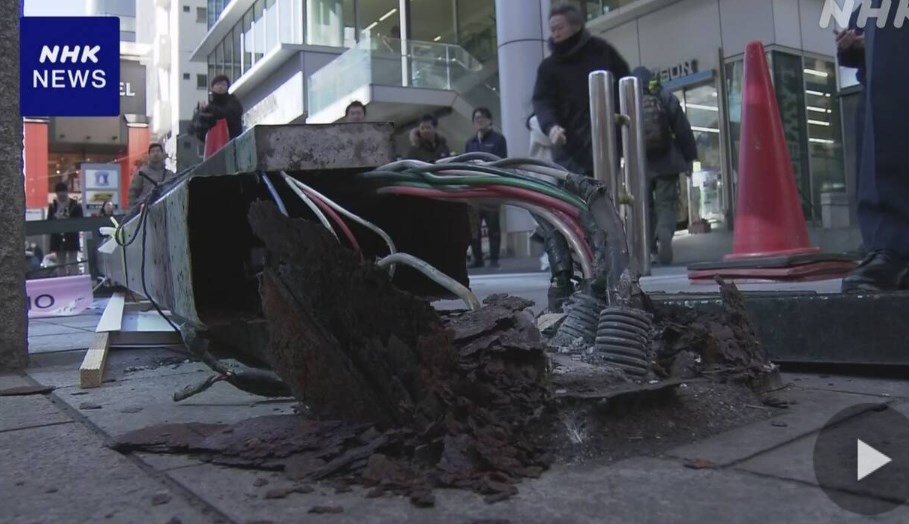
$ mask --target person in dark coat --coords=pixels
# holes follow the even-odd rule
[[[226,75],[218,75],[211,81],[211,91],[209,97],[209,102],[206,106],[199,105],[193,118],[192,131],[200,141],[204,143],[206,133],[221,119],[226,119],[230,140],[238,137],[243,132],[242,117],[244,110],[238,98],[234,95],[229,93],[230,81]]]
[[[650,230],[652,242],[652,251],[656,251],[660,263],[666,265],[671,263],[673,258],[672,241],[676,227],[676,220],[678,213],[680,190],[680,173],[690,173],[692,164],[698,157],[697,144],[688,119],[677,97],[662,86],[660,82],[648,68],[638,67],[633,71],[633,75],[638,78],[646,95],[655,97],[662,107],[666,120],[666,148],[662,151],[656,152],[650,151],[647,155],[647,174],[650,181],[651,193],[651,213]]]
[[[600,70],[610,71],[614,76],[615,108],[619,107],[618,80],[631,74],[628,64],[615,48],[604,40],[591,35],[585,27],[585,21],[578,8],[569,4],[553,8],[550,15],[551,37],[549,41],[551,55],[543,60],[539,66],[532,99],[533,109],[543,132],[547,134],[554,145],[554,159],[568,170],[589,176],[593,176],[593,161],[588,80],[589,73]]]
[[[58,267],[59,265],[58,276],[65,276],[78,274],[78,254],[80,250],[80,234],[76,232],[51,234],[50,245],[50,251],[55,254]],[[69,196],[67,183],[61,182],[55,185],[56,198],[50,205],[48,211],[48,220],[63,220],[83,217],[82,206]]]
[[[837,58],[839,66],[856,69],[856,78],[861,86],[865,87],[865,54],[864,29],[857,26],[858,18],[861,8],[857,8],[850,17],[847,29],[841,32],[836,32]],[[860,96],[856,105],[853,123],[855,129],[856,157],[855,163],[856,183],[855,189],[858,194],[858,174],[861,169],[861,153],[863,145],[863,131],[865,116],[865,96]],[[863,246],[861,252],[865,251]]]
[[[865,114],[859,176],[858,215],[864,246],[868,253],[863,262],[842,281],[843,292],[884,291],[909,289],[909,155],[909,135],[905,131],[909,116],[909,100],[904,93],[909,80],[909,31],[895,27],[891,22],[882,28],[873,23],[867,23],[863,37],[865,52]],[[882,0],[873,0],[872,7],[879,8]]]
[[[475,212],[476,231],[472,232],[472,240],[471,249],[473,256],[473,267],[478,268],[484,266],[484,258],[482,250],[482,222],[486,223],[490,247],[489,259],[491,267],[499,267],[499,259],[501,247],[501,229],[500,220],[501,206],[495,205],[479,204]],[[467,141],[464,149],[465,153],[478,152],[489,153],[501,158],[507,158],[507,142],[504,136],[492,129],[493,120],[491,111],[485,107],[478,107],[473,112],[472,118],[476,134]]]
[[[148,149],[148,158],[145,164],[134,173],[128,190],[128,204],[131,209],[135,209],[147,199],[154,189],[175,177],[174,173],[165,167],[164,159],[166,155],[162,146],[157,143],[152,143]]]
[[[549,19],[551,35],[549,46],[552,53],[539,64],[532,100],[534,112],[543,133],[547,135],[553,145],[553,159],[568,170],[593,177],[593,160],[590,111],[589,73],[600,70],[610,71],[614,76],[615,107],[619,108],[618,81],[630,74],[629,66],[617,50],[603,39],[593,37],[585,27],[585,20],[577,7],[569,4],[552,8]],[[548,224],[540,223],[545,232],[545,249],[549,258],[552,285],[548,293],[550,312],[560,312],[563,303],[573,292],[573,262],[567,240]],[[617,130],[617,139],[622,134]]]
[[[410,136],[411,146],[406,154],[405,158],[423,161],[429,163],[433,163],[440,159],[450,156],[451,152],[446,139],[437,132],[438,121],[434,116],[427,114],[421,118],[419,126],[411,131]]]

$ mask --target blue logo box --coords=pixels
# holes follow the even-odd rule
[[[119,61],[119,17],[21,17],[20,22],[20,113],[26,117],[87,116],[119,116],[119,101],[120,66]]]

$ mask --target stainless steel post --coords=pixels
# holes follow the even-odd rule
[[[614,78],[611,72],[605,71],[593,71],[589,76],[590,109],[591,119],[594,178],[606,186],[613,201],[617,204],[619,199],[619,184],[615,121]]]
[[[628,125],[623,127],[623,152],[626,189],[632,198],[631,210],[626,221],[626,232],[631,240],[631,252],[641,275],[649,275],[651,271],[650,256],[650,211],[649,206],[650,186],[647,174],[646,152],[644,146],[642,112],[642,86],[636,77],[626,77],[619,81],[621,113],[628,116]]]

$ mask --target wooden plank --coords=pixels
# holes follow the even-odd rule
[[[121,330],[125,301],[125,294],[121,292],[117,292],[111,296],[95,332],[111,332]]]
[[[103,373],[109,347],[110,332],[98,332],[95,336],[85,356],[80,369],[80,388],[92,388],[101,386],[103,379]]]

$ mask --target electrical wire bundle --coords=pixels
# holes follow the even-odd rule
[[[442,160],[435,164],[411,160],[394,162],[362,175],[363,178],[380,182],[377,193],[421,197],[442,200],[470,201],[487,200],[526,209],[538,220],[546,221],[566,237],[578,260],[585,280],[594,277],[595,256],[587,240],[583,218],[589,211],[588,202],[560,186],[558,182],[566,180],[572,175],[560,167],[540,160],[516,158],[502,159],[486,153],[469,153]]]
[[[367,228],[382,238],[389,250],[388,255],[376,261],[376,266],[388,269],[390,278],[394,276],[396,264],[404,264],[414,268],[461,299],[473,310],[480,309],[481,303],[469,289],[423,260],[408,254],[399,252],[390,236],[383,230],[371,222],[351,212],[308,185],[281,171],[280,176],[295,195],[306,205],[321,224],[340,242],[338,231],[345,237],[351,248],[363,256],[359,243],[350,228],[341,217],[345,217]],[[266,173],[259,174],[279,209],[285,216],[289,216],[287,209],[276,188]]]

